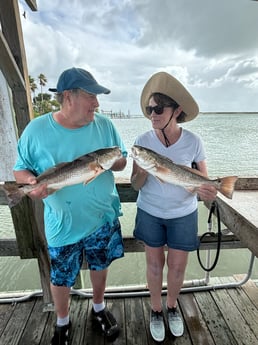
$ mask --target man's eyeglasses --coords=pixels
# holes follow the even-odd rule
[[[167,107],[174,107],[174,105],[157,105],[153,107],[151,106],[146,106],[146,112],[149,116],[154,111],[157,115],[161,115],[164,111],[164,108]]]

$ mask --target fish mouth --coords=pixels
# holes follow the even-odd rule
[[[105,170],[109,170],[116,161],[123,157],[122,153],[120,148],[116,147],[112,148],[110,148],[110,152],[109,150],[103,157],[99,157],[97,160],[99,165]]]
[[[132,147],[131,150],[131,154],[128,156],[134,159],[137,158],[137,149],[134,147]]]

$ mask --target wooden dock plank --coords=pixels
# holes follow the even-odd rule
[[[118,322],[120,329],[119,337],[114,341],[113,342],[109,342],[109,344],[120,345],[125,345],[127,344],[126,339],[126,328],[125,309],[125,304],[123,299],[106,299],[106,304],[108,308],[112,313]]]
[[[42,335],[41,341],[40,341],[39,345],[45,345],[50,344],[52,336],[53,336],[54,326],[56,321],[56,317],[54,313],[52,312],[46,313],[48,316],[48,318],[45,329]],[[31,345],[29,342],[28,345]],[[18,344],[21,345],[23,344]]]
[[[26,344],[37,345],[39,344],[41,339],[48,320],[48,316],[47,313],[42,313],[43,308],[43,304],[42,300],[38,299],[37,299],[35,304],[34,305],[26,326],[26,327],[19,341],[19,345]]]
[[[257,345],[258,342],[256,336],[254,335],[247,322],[232,299],[230,293],[230,289],[220,289],[215,291],[211,291],[212,297],[213,295],[214,300],[221,312],[238,345],[242,345],[246,344],[251,345]]]
[[[1,336],[1,341],[0,343],[4,345],[15,345],[19,344],[19,340],[21,337],[25,328],[35,303],[35,300],[33,300],[18,304],[16,305],[11,317],[8,322]]]
[[[71,300],[70,307],[70,317],[72,321],[71,341],[71,345],[83,344],[83,343],[85,336],[85,331],[87,328],[87,315],[89,307],[89,300],[81,297],[79,296],[73,296]]]
[[[147,345],[146,341],[147,337],[144,319],[144,317],[142,305],[142,300],[139,298],[126,298],[125,301],[125,312],[126,331],[127,345],[145,344]]]
[[[188,293],[186,294],[181,294],[179,297],[179,304],[183,314],[184,319],[188,329],[191,339],[193,345],[207,344],[211,345],[215,344],[211,336],[208,328],[204,320],[196,302],[193,293]]]
[[[220,310],[215,303],[211,295],[206,292],[198,292],[194,294],[194,295],[197,302],[198,306],[202,312],[203,317],[207,326],[212,336],[215,343],[216,344],[238,345],[226,323]]]
[[[9,320],[12,316],[14,309],[15,309],[13,305],[9,304],[0,304],[0,339],[3,332],[6,327],[6,326],[9,321]]]
[[[258,290],[257,286],[252,280],[248,280],[241,288],[243,289],[250,299],[254,306],[258,309]],[[234,275],[234,277],[237,281],[241,281],[243,279],[243,275]]]
[[[258,316],[258,310],[256,307],[249,298],[247,294],[245,293],[244,289],[236,288],[238,289],[228,289],[227,291],[231,298],[234,303],[243,317],[247,323],[250,329],[253,333],[256,338],[256,342],[258,345],[258,322],[257,324]],[[234,281],[236,280],[233,277],[229,280]]]
[[[175,338],[169,332],[165,310],[166,296],[162,295],[166,327],[166,337],[162,345],[258,345],[257,321],[258,317],[258,286],[249,280],[243,287],[189,292],[181,293],[179,297],[179,308],[185,323],[185,331],[183,337]],[[92,300],[80,295],[71,295],[70,314],[72,324],[71,345],[154,345],[158,344],[152,339],[149,331],[150,301],[149,296],[124,297],[107,297],[106,302],[108,307],[116,317],[121,328],[120,336],[114,342],[109,342],[99,333],[92,328],[91,314]],[[15,304],[0,304],[0,345],[46,345],[50,344],[56,320],[55,312],[42,312],[43,301],[42,297],[36,297],[28,301]],[[226,282],[222,279],[213,279],[216,284]],[[242,280],[242,276],[236,276],[237,280]],[[236,278],[227,279],[228,283]]]

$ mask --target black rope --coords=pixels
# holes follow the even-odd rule
[[[173,118],[174,112],[174,110],[170,118],[167,123],[161,130],[165,141],[166,147],[169,147],[170,145],[170,143],[165,133],[165,129],[169,124],[172,118]]]
[[[161,129],[165,142],[167,148],[168,147],[170,146],[170,143],[165,133],[164,129],[165,128]]]
[[[208,218],[208,228],[211,229],[212,225],[212,214],[215,214],[216,211],[217,218],[218,230],[217,237],[218,235],[217,250],[216,255],[214,261],[214,262],[211,267],[208,268],[203,265],[200,258],[199,247],[197,250],[197,254],[198,260],[200,265],[203,269],[204,270],[208,272],[212,271],[216,266],[218,261],[220,251],[221,243],[221,236],[222,238],[220,219],[220,214],[218,205],[216,201],[214,201],[211,206]],[[216,233],[209,231],[207,232],[205,232],[200,238],[200,244],[205,236],[210,236],[215,237],[216,235]]]

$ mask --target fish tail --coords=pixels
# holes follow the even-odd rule
[[[8,204],[10,208],[13,207],[18,204],[25,195],[25,194],[21,188],[18,187],[20,186],[14,183],[6,183],[0,187],[4,190]]]
[[[224,177],[219,180],[221,180],[221,184],[219,190],[224,196],[230,199],[232,199],[233,191],[234,193],[235,184],[238,178],[237,176],[227,176],[229,177]]]

